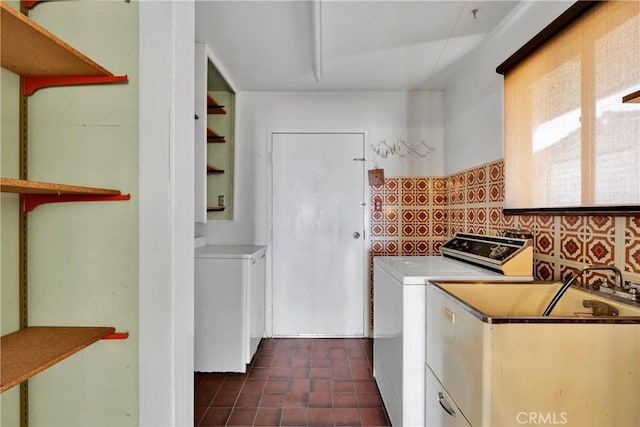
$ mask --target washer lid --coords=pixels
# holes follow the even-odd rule
[[[441,256],[383,256],[374,258],[374,264],[384,270],[397,280],[404,285],[424,285],[431,281],[457,280],[462,281],[485,281],[489,280],[494,281],[509,280],[513,281],[514,277],[508,277],[498,272],[476,265]],[[532,277],[526,277],[522,280],[532,280]]]

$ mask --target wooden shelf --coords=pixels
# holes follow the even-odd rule
[[[116,331],[111,327],[29,327],[0,338],[1,357],[0,368],[0,392],[7,390],[101,339]]]
[[[207,114],[212,115],[222,115],[226,114],[226,111],[225,111],[223,106],[208,106],[207,109]]]
[[[217,212],[224,211],[225,209],[225,207],[223,206],[208,206],[207,209],[207,211],[213,212]]]
[[[636,91],[631,93],[625,96],[623,96],[622,101],[624,103],[640,103],[640,89]]]
[[[98,194],[107,195],[119,195],[122,193],[118,190],[88,187],[36,181],[31,181],[9,178],[0,178],[0,190],[4,192],[26,194],[61,194],[94,195]]]
[[[224,143],[226,142],[225,137],[218,134],[213,130],[211,128],[207,127],[207,141],[211,143]]]
[[[75,84],[86,84],[123,82],[127,80],[127,76],[115,76],[110,72],[12,7],[1,1],[0,30],[0,66],[22,76],[25,83],[24,93],[29,95],[41,87]]]
[[[209,164],[207,164],[207,172],[210,173],[219,174],[223,174],[225,171],[213,165]]]
[[[210,114],[215,115],[226,114],[226,111],[224,109],[224,105],[219,104],[211,95],[207,94],[207,113]]]
[[[10,178],[0,178],[0,192],[17,193],[22,195],[23,209],[26,213],[41,204],[59,202],[84,201],[130,200],[130,195],[124,195],[118,190],[70,185],[36,181],[32,181]]]

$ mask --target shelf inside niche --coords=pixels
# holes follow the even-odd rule
[[[640,90],[637,90],[627,95],[623,96],[622,101],[624,103],[640,103]]]
[[[116,328],[110,327],[28,327],[0,338],[1,357],[0,368],[0,393],[17,385],[42,371],[114,332]]]
[[[24,81],[24,94],[29,95],[38,89],[43,87],[65,85],[127,82],[127,76],[116,76],[68,44],[9,5],[5,1],[1,1],[0,30],[0,66],[22,76]]]
[[[226,114],[226,112],[224,108],[224,105],[219,104],[211,95],[207,94],[207,113],[213,115],[219,115]]]
[[[225,172],[224,169],[221,169],[213,165],[209,164],[207,164],[207,172],[209,173],[218,174],[222,174]]]
[[[223,206],[208,206],[207,209],[207,211],[212,212],[220,212],[225,210],[225,207]]]
[[[126,200],[130,200],[130,195],[126,194],[122,194],[119,190],[80,186],[37,181],[33,181],[2,177],[0,180],[0,191],[7,193],[16,193],[22,195],[23,209],[26,212],[30,211],[41,204],[58,202],[87,201]]]
[[[212,129],[208,127],[207,128],[207,141],[210,143],[224,143],[226,142],[225,137],[218,134]]]

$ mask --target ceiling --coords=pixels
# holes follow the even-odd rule
[[[316,91],[329,90],[346,91],[371,90],[384,91],[425,89],[429,78],[476,49],[519,2],[515,1],[457,1],[399,0],[381,1],[371,0],[349,1],[345,0],[249,1],[200,0],[196,2],[196,41],[207,44],[218,66],[237,91]]]

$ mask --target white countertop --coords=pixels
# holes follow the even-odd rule
[[[198,248],[206,245],[206,238],[201,236],[196,236],[194,239],[194,248]]]
[[[266,246],[244,245],[204,245],[206,246],[199,247],[195,249],[195,258],[241,259],[245,258],[249,259],[252,258],[256,258],[262,255],[266,249]]]
[[[374,258],[374,265],[379,266],[401,283],[405,285],[424,285],[431,281],[463,281],[476,280],[507,281],[527,281],[533,278],[529,276],[524,277],[518,276],[506,276],[498,272],[464,262],[441,256],[381,256]]]

